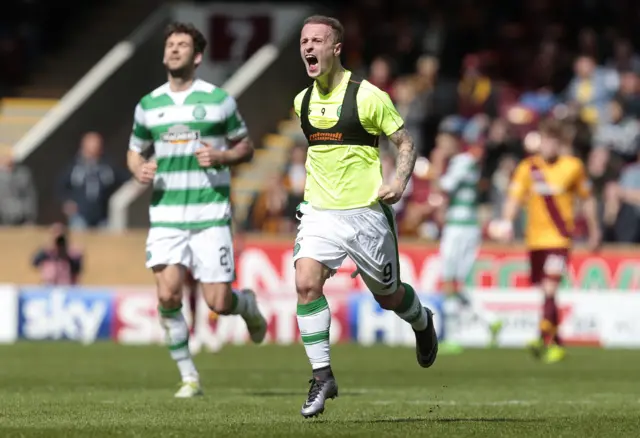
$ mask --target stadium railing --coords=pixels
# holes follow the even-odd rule
[[[131,127],[133,109],[140,97],[147,93],[151,84],[161,83],[166,80],[165,73],[158,59],[164,44],[162,29],[170,21],[171,9],[166,7],[158,10],[143,23],[128,39],[117,44],[64,96],[58,104],[15,145],[14,150],[16,159],[31,168],[39,195],[39,223],[48,223],[61,219],[59,203],[55,195],[55,181],[60,171],[74,159],[77,153],[81,135],[88,130],[100,131],[104,136],[107,156],[116,164],[124,165],[127,145]]]

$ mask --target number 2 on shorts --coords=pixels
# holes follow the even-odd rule
[[[231,270],[229,257],[230,253],[230,248],[227,246],[223,246],[219,248],[220,256],[220,264],[224,269],[226,274],[231,272]]]

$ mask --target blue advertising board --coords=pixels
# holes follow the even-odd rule
[[[20,289],[19,301],[18,332],[20,338],[32,340],[69,340],[90,343],[100,339],[111,339],[112,322],[114,318],[114,292],[107,289],[88,289],[76,287],[69,288],[59,287],[29,287]]]
[[[370,293],[354,293],[349,296],[349,321],[352,340],[365,345],[376,343],[383,343],[389,345],[411,345],[416,342],[413,333],[409,325],[392,312],[382,309]],[[444,331],[443,304],[442,295],[434,294],[420,294],[419,297],[423,305],[428,307],[435,313],[434,322],[439,339],[443,339]]]

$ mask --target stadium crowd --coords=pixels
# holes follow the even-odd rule
[[[600,202],[600,214],[607,242],[640,242],[640,55],[634,50],[640,47],[640,30],[634,24],[640,16],[640,4],[629,0],[526,0],[519,2],[504,0],[466,0],[448,3],[430,0],[356,0],[337,4],[345,28],[344,65],[389,93],[413,136],[422,158],[437,160],[436,137],[443,125],[482,157],[481,214],[485,221],[497,216],[510,176],[518,161],[533,150],[537,123],[545,117],[557,117],[565,122],[567,143],[573,153],[584,159]],[[0,22],[0,95],[23,80],[36,61],[64,38],[60,24],[85,10],[79,0],[7,0]],[[82,151],[77,161],[59,176],[58,191],[61,207],[72,228],[104,224],[107,199],[123,178],[121,171],[105,163],[98,151],[95,167]],[[254,202],[244,228],[271,233],[290,232],[295,229],[295,207],[303,197],[305,150],[304,138],[298,133],[286,172],[274,175]],[[405,197],[396,207],[402,235],[432,239],[438,236],[438,227],[426,202],[429,196],[429,177],[424,160],[419,161]],[[4,194],[0,224],[33,223],[35,216],[35,195],[28,170],[4,157],[0,162],[0,192]],[[384,176],[391,177],[394,171],[394,150],[384,143],[381,149]],[[84,138],[82,143],[102,142],[98,134]],[[582,237],[584,228],[578,223],[577,238]]]
[[[571,1],[529,0],[520,2],[498,1],[462,1],[447,5],[425,0],[385,2],[377,0],[359,0],[344,8],[341,18],[345,26],[344,60],[347,67],[389,93],[398,108],[415,140],[421,157],[438,161],[435,143],[439,129],[455,132],[464,144],[482,157],[481,216],[486,221],[497,215],[512,173],[518,161],[536,149],[536,126],[541,119],[552,117],[562,120],[565,126],[567,151],[584,159],[600,204],[600,215],[606,242],[640,242],[640,56],[633,50],[638,47],[639,31],[632,23],[640,15],[640,5],[630,1]],[[291,230],[302,177],[299,170],[304,158],[304,140],[297,135],[290,165],[283,175],[275,175],[273,181],[257,198],[248,224],[250,229],[272,232]],[[396,206],[402,235],[432,239],[438,236],[438,227],[426,202],[429,196],[429,174],[420,160],[404,200]],[[393,175],[394,150],[382,146],[383,175]],[[584,238],[585,226],[579,221],[576,232],[577,239]]]

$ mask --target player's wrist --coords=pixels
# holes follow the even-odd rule
[[[222,151],[222,152],[219,156],[216,163],[213,163],[212,167],[229,165],[231,160],[230,161],[230,156],[231,150],[224,150],[226,151]]]
[[[138,181],[141,179],[142,175],[143,168],[144,162],[141,162],[130,168],[131,172]]]
[[[401,177],[396,177],[393,182],[392,184],[394,187],[395,188],[402,192],[404,192],[405,189],[408,182],[408,180],[406,181],[400,178]]]

